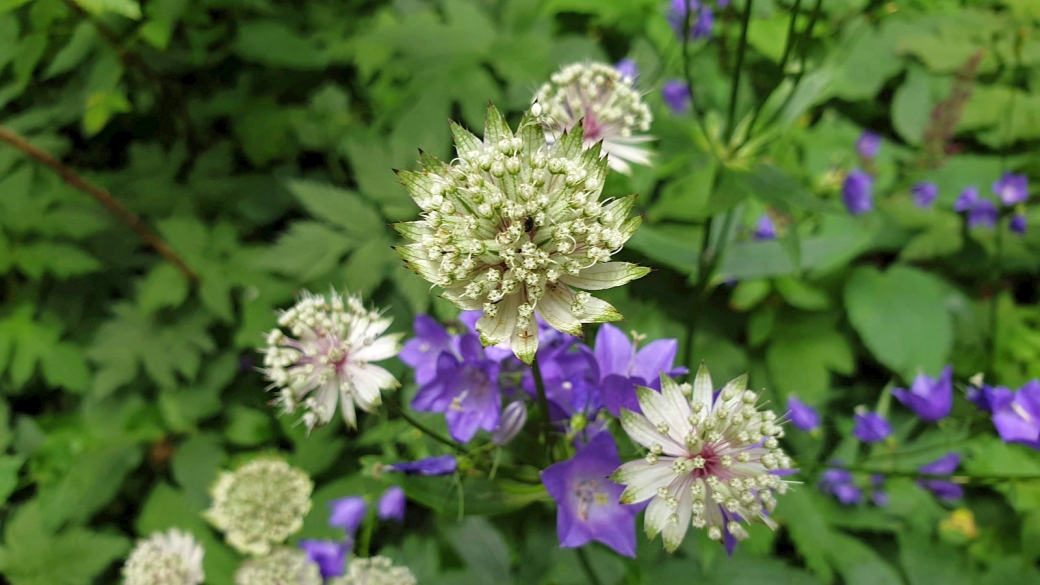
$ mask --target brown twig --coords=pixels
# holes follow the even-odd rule
[[[62,163],[49,153],[31,144],[23,137],[8,128],[0,126],[0,140],[9,144],[55,171],[67,184],[88,194],[133,230],[145,244],[153,248],[164,258],[175,265],[189,281],[198,281],[198,276],[171,247],[136,214],[122,205],[105,189],[86,180],[75,171]]]

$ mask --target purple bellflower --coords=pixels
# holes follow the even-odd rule
[[[776,238],[776,233],[774,224],[771,218],[768,214],[762,214],[757,221],[753,233],[754,240],[771,240]]]
[[[895,388],[892,393],[899,401],[912,410],[923,420],[927,422],[935,422],[948,416],[952,407],[953,386],[952,381],[952,366],[947,366],[936,379],[922,373],[916,377],[910,389]]]
[[[1024,385],[1017,391],[1013,393],[994,393],[991,397],[992,402],[993,422],[1002,440],[1022,444],[1040,450],[1040,381],[1034,379]]]
[[[869,130],[864,130],[855,143],[856,150],[860,157],[867,159],[873,158],[877,155],[881,141],[881,137],[877,134]]]
[[[917,480],[918,485],[932,492],[942,500],[955,500],[963,497],[963,488],[959,485],[948,480],[932,479]],[[950,453],[935,461],[920,467],[919,471],[926,474],[943,475],[952,474],[960,464],[960,456],[956,453]]]
[[[853,431],[853,435],[860,440],[869,443],[873,443],[883,441],[892,434],[893,430],[889,422],[880,415],[874,412],[863,412],[854,414],[854,419],[855,425]]]
[[[540,473],[546,489],[557,505],[557,529],[561,546],[565,548],[579,547],[593,540],[599,541],[623,556],[634,557],[636,549],[635,530],[635,517],[642,505],[620,505],[619,500],[626,487],[607,479],[621,464],[615,442],[610,433],[598,433],[569,460],[553,464]]]
[[[709,5],[698,0],[672,0],[668,18],[670,24],[678,37],[683,38],[683,28],[686,22],[687,12],[690,12],[690,37],[694,39],[704,38],[710,35],[714,21],[714,15]],[[724,8],[723,3],[719,1],[719,7]]]
[[[820,426],[820,416],[817,410],[803,402],[794,395],[789,395],[787,401],[788,417],[792,424],[797,428],[806,432],[810,432],[816,429]]]
[[[340,528],[346,531],[347,534],[351,539],[366,516],[367,506],[364,499],[359,496],[350,496],[331,501],[329,504],[331,512],[327,522],[331,527]]]
[[[1025,174],[1014,174],[1006,171],[999,179],[992,184],[993,193],[996,194],[1004,205],[1009,206],[1026,201],[1029,197],[1028,188],[1028,180]]]
[[[1020,235],[1025,234],[1027,227],[1027,220],[1025,216],[1021,214],[1016,214],[1010,219],[1009,226],[1011,231]]]
[[[398,356],[404,363],[415,370],[415,380],[418,385],[422,386],[433,380],[437,373],[437,362],[441,352],[453,352],[453,338],[444,327],[433,318],[427,315],[417,315],[414,320],[415,337],[405,342],[401,351]]]
[[[1011,390],[1005,387],[992,387],[984,384],[981,388],[969,387],[966,393],[967,399],[975,404],[981,410],[992,413],[994,409],[994,404],[999,403],[1006,399],[1010,401],[1012,394]]]
[[[318,565],[322,578],[340,577],[344,574],[346,557],[349,551],[349,547],[343,543],[325,540],[309,539],[300,540],[299,546],[307,555],[310,561]]]
[[[421,387],[412,402],[412,407],[419,411],[444,412],[450,434],[455,440],[464,443],[472,439],[479,428],[492,432],[498,427],[501,408],[501,395],[498,385],[500,366],[498,362],[486,358],[478,336],[471,333],[462,336],[459,342],[459,356],[444,352],[438,355],[436,377]]]
[[[848,174],[843,184],[842,191],[843,201],[849,213],[855,216],[871,211],[873,207],[873,177],[859,169],[855,169]]]
[[[911,188],[912,197],[915,205],[920,208],[929,208],[934,202],[938,195],[938,188],[936,184],[931,182],[919,182]]]
[[[632,58],[623,58],[615,64],[615,68],[622,74],[622,76],[633,80],[637,78],[639,74],[639,69],[637,64]]]
[[[675,367],[674,362],[678,348],[678,341],[674,339],[662,339],[653,341],[637,351],[632,341],[618,328],[610,324],[603,324],[597,333],[594,354],[599,376],[599,387],[604,407],[615,417],[620,417],[622,407],[637,413],[641,413],[635,386],[645,386],[659,391],[661,387],[660,376],[662,372],[673,377],[687,372],[686,367]]]
[[[993,229],[999,216],[999,211],[996,205],[990,200],[979,198],[971,207],[968,211],[968,227],[982,227],[988,229]]]
[[[973,185],[963,189],[954,203],[953,207],[954,211],[961,212],[970,210],[979,199],[979,192],[977,187]]]
[[[840,469],[828,469],[821,476],[819,488],[822,492],[830,494],[834,496],[844,505],[851,505],[858,504],[862,499],[862,491],[854,484],[852,476],[848,470]]]
[[[870,477],[872,487],[871,500],[876,506],[881,507],[887,506],[890,500],[889,494],[882,489],[885,477],[880,474],[875,474]]]
[[[404,462],[383,466],[382,470],[402,472],[407,475],[436,476],[454,474],[457,468],[457,461],[454,455],[442,455],[440,456],[429,457],[411,462]]]
[[[691,105],[692,98],[689,86],[685,82],[678,80],[668,80],[663,84],[662,91],[663,100],[672,112],[679,114],[687,112]]]
[[[404,521],[406,507],[406,497],[402,488],[398,486],[391,486],[384,491],[377,504],[377,514],[380,520],[392,520],[400,522]]]

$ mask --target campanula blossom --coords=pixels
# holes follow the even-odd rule
[[[1010,219],[1009,226],[1011,231],[1020,235],[1025,234],[1027,227],[1027,220],[1025,216],[1021,214],[1016,214]]]
[[[939,498],[945,500],[955,500],[963,497],[963,488],[959,485],[948,480],[934,479],[923,479],[917,481],[918,485],[933,492]],[[921,473],[935,475],[943,475],[952,474],[960,464],[960,456],[956,453],[950,453],[937,460],[922,466],[918,469]]]
[[[999,216],[999,212],[997,207],[991,200],[979,198],[971,207],[968,211],[968,227],[982,227],[988,229],[993,229]]]
[[[931,206],[938,196],[938,188],[936,184],[932,182],[919,182],[911,188],[912,197],[915,205],[920,208],[927,208]]]
[[[853,431],[853,435],[860,440],[865,442],[872,443],[883,441],[892,434],[893,430],[890,424],[887,420],[876,412],[857,412],[854,416],[855,425]]]
[[[993,421],[1002,440],[1022,444],[1040,450],[1040,381],[1034,379],[1024,385],[1016,392],[1001,393],[992,395]]]
[[[673,113],[679,114],[686,113],[689,109],[691,105],[692,95],[689,87],[684,81],[676,80],[667,80],[662,87],[662,96],[665,103]]]
[[[329,526],[343,529],[352,538],[364,519],[367,511],[367,505],[363,497],[357,496],[349,496],[329,502],[330,512],[328,520]]]
[[[624,556],[634,557],[636,549],[635,532],[635,517],[641,506],[623,505],[618,501],[625,488],[607,478],[621,465],[614,439],[609,433],[599,433],[577,451],[573,458],[551,465],[541,473],[542,480],[549,494],[557,503],[557,530],[561,546],[567,548],[579,547],[593,540],[599,541]]]
[[[948,416],[952,407],[953,386],[952,381],[952,366],[946,366],[938,377],[933,378],[922,373],[916,377],[910,389],[896,388],[891,392],[899,401],[912,410],[923,420],[927,422],[935,422]]]
[[[776,238],[776,232],[774,224],[769,214],[765,213],[758,218],[753,233],[754,240],[771,240]]]
[[[1017,174],[1005,172],[999,179],[992,184],[992,190],[994,194],[998,196],[1000,200],[1004,205],[1009,206],[1026,201],[1029,197],[1028,188],[1028,180],[1025,174]]]
[[[889,494],[882,489],[885,477],[880,474],[873,474],[870,479],[872,487],[871,500],[876,506],[881,507],[887,506],[890,500]]]
[[[796,395],[789,395],[787,401],[788,417],[792,425],[803,431],[810,432],[820,427],[820,416],[817,410],[801,401]]]
[[[983,384],[981,388],[971,387],[967,388],[967,399],[975,404],[981,410],[992,413],[994,408],[994,404],[1001,403],[1005,400],[1011,401],[1012,391],[1008,388],[999,386],[995,387]]]
[[[856,141],[855,148],[860,157],[866,159],[870,159],[876,156],[879,150],[881,139],[879,135],[869,130],[864,130]]]
[[[621,497],[622,503],[636,503],[650,500],[644,519],[646,534],[651,539],[661,533],[666,551],[672,552],[680,545],[690,526],[706,530],[710,539],[723,542],[730,555],[738,542],[751,536],[742,523],[761,522],[774,529],[777,523],[769,516],[777,504],[773,493],[785,494],[788,483],[780,477],[792,471],[793,462],[779,446],[777,437],[783,434],[780,420],[772,411],[759,410],[760,395],[746,389],[747,376],[737,377],[716,393],[706,366],[701,365],[693,385],[679,384],[666,375],[661,376],[661,392],[644,387],[637,388],[641,414],[623,408],[620,423],[630,438],[650,450],[645,457],[623,464],[611,478],[627,486]]]
[[[384,491],[377,504],[377,515],[380,520],[393,520],[397,522],[404,522],[406,506],[406,498],[404,490],[398,486],[390,486]]]
[[[457,461],[454,455],[440,455],[426,458],[411,462],[402,462],[383,466],[382,469],[388,471],[397,471],[409,475],[436,476],[454,474],[457,468]]]
[[[502,407],[498,379],[501,364],[486,358],[480,341],[476,334],[466,334],[459,340],[459,356],[442,352],[438,358],[436,378],[420,388],[411,405],[418,411],[444,412],[450,434],[455,440],[465,443],[472,439],[479,428],[491,432],[497,428]]]
[[[843,201],[850,215],[859,215],[871,211],[873,207],[873,178],[868,174],[856,168],[848,174],[843,184],[842,191]]]
[[[405,342],[398,356],[404,363],[415,370],[415,382],[420,386],[427,384],[436,376],[438,358],[442,352],[453,352],[453,337],[438,321],[428,315],[417,315],[414,320],[413,325],[415,336]]]
[[[855,484],[851,474],[848,470],[842,469],[827,469],[821,476],[819,488],[822,492],[830,494],[834,496],[844,505],[852,505],[857,504],[862,501],[862,491]]]
[[[639,69],[637,63],[632,58],[623,58],[615,64],[615,69],[621,73],[622,77],[631,80],[635,80],[639,74]]]
[[[325,540],[309,539],[302,539],[298,546],[306,553],[311,562],[317,564],[323,578],[337,577],[344,574],[346,558],[350,548],[344,543]]]
[[[967,211],[971,209],[979,199],[979,192],[977,187],[973,185],[963,189],[954,203],[953,207],[954,211],[961,212]]]
[[[598,330],[593,351],[599,375],[599,387],[603,404],[609,413],[618,417],[622,407],[635,412],[641,412],[635,386],[644,386],[657,390],[661,388],[660,376],[662,372],[670,376],[676,376],[687,372],[687,368],[673,365],[678,349],[678,341],[674,339],[664,339],[656,340],[637,350],[637,345],[617,327],[606,323]]]

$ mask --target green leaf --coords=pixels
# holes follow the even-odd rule
[[[378,285],[382,282],[388,270],[399,263],[399,256],[393,251],[391,242],[387,239],[381,237],[371,240],[361,246],[351,254],[345,267],[343,281],[349,285],[351,292],[356,292],[366,296],[375,290]]]
[[[769,295],[772,290],[772,286],[769,280],[765,279],[753,279],[739,282],[734,288],[729,304],[732,309],[739,311],[745,311],[749,310],[757,305]]]
[[[112,13],[118,14],[127,18],[137,20],[141,18],[141,12],[139,4],[136,0],[74,0],[75,3],[87,11],[96,14]]]
[[[457,553],[466,563],[469,568],[480,578],[483,583],[507,585],[511,583],[509,549],[501,535],[490,522],[482,518],[468,518],[461,523],[448,529],[448,539]]]
[[[40,504],[34,501],[20,507],[5,526],[4,535],[5,546],[0,549],[0,572],[14,585],[88,585],[112,562],[126,554],[130,548],[130,542],[122,536],[93,532],[83,528],[71,528],[56,534],[47,530],[41,516]]]
[[[154,47],[160,50],[165,50],[168,45],[175,27],[187,5],[187,0],[159,0],[147,2],[146,9],[148,20],[139,30],[141,37]]]
[[[892,123],[895,129],[909,144],[918,145],[922,144],[923,132],[929,122],[932,107],[931,100],[931,82],[926,72],[919,68],[910,68],[906,79],[896,92],[892,101]]]
[[[847,585],[898,585],[904,582],[894,568],[888,563],[882,559],[878,553],[860,540],[837,531],[832,531],[829,536],[829,558],[843,578]]]
[[[97,41],[97,34],[95,25],[88,21],[83,21],[76,26],[68,42],[55,56],[43,74],[43,79],[49,79],[70,71],[79,65],[90,53],[94,48]]]
[[[343,256],[354,247],[356,241],[341,232],[317,222],[304,221],[291,224],[270,250],[256,261],[257,268],[273,270],[278,273],[293,276],[303,283],[310,282],[329,273],[340,261]]]
[[[100,132],[114,115],[132,111],[132,105],[121,90],[105,90],[95,92],[89,95],[86,102],[86,108],[82,123],[83,132],[89,137],[93,136]]]
[[[185,498],[197,508],[204,508],[209,502],[208,489],[215,479],[226,457],[220,437],[214,433],[205,432],[190,438],[179,445],[171,462],[172,476],[184,490]]]
[[[858,267],[846,282],[844,296],[849,319],[867,347],[879,361],[908,379],[913,378],[918,368],[935,375],[947,363],[952,344],[952,324],[948,306],[947,285],[936,276],[908,266],[896,265],[884,273],[872,267]]]
[[[14,491],[17,486],[19,472],[25,462],[24,457],[13,455],[0,455],[0,505],[3,505]]]
[[[836,327],[837,316],[832,314],[822,314],[818,316],[799,315],[796,321],[783,320],[776,326],[772,341],[767,349],[766,360],[770,378],[781,396],[796,394],[810,404],[822,403],[830,387],[831,371],[851,375],[855,366],[854,353],[848,341]]]
[[[904,532],[900,533],[899,544],[900,559],[910,585],[930,585],[936,583],[947,585],[968,585],[977,582],[968,562],[968,558],[959,551],[948,545],[943,545],[931,542],[929,538],[917,532]]]
[[[548,496],[541,485],[534,486],[503,480],[489,481],[483,478],[470,477],[462,480],[461,485],[450,478],[436,477],[406,476],[400,482],[408,497],[447,516],[465,515],[489,515],[503,513],[521,508],[535,501],[544,499]]]
[[[169,307],[178,307],[186,301],[189,291],[189,284],[187,280],[177,267],[168,262],[161,262],[154,266],[145,277],[136,282],[138,304],[143,311],[150,314],[162,308]]]
[[[775,285],[778,292],[791,306],[801,309],[811,311],[825,310],[831,307],[831,301],[826,293],[810,285],[803,280],[792,277],[782,277],[775,280]]]
[[[301,70],[318,69],[325,67],[328,61],[318,48],[307,38],[300,35],[281,22],[269,20],[243,22],[239,25],[235,51],[240,56],[247,60],[270,66]]]
[[[723,184],[720,189],[727,188],[743,192],[748,196],[753,197],[786,213],[790,213],[797,209],[823,213],[832,213],[839,210],[834,204],[814,196],[804,185],[786,173],[771,165],[762,163],[750,171],[739,171],[727,169],[724,175]]]
[[[702,228],[695,227],[664,225],[650,225],[644,224],[635,233],[629,241],[626,246],[642,253],[651,259],[673,268],[684,274],[696,274],[699,264],[700,253],[699,252]]]
[[[92,256],[76,246],[52,241],[40,241],[18,246],[14,251],[14,263],[25,274],[34,280],[40,279],[43,274],[50,274],[59,279],[67,278],[95,272],[102,268],[102,264]]]
[[[388,233],[385,221],[374,207],[354,192],[338,188],[331,185],[306,180],[292,180],[287,183],[288,189],[314,217],[324,220],[344,229],[351,238],[362,241]]]
[[[68,520],[75,523],[87,521],[97,512],[111,501],[121,489],[124,478],[140,464],[143,454],[141,448],[131,445],[112,445],[77,455],[64,477],[53,483],[39,485],[40,515],[47,526],[54,529]]]
[[[273,437],[272,420],[269,412],[236,405],[230,407],[227,412],[228,422],[224,432],[227,439],[232,443],[245,446],[253,446],[261,444]]]
[[[776,514],[787,530],[798,554],[805,559],[806,565],[824,582],[833,582],[833,571],[827,558],[830,547],[829,533],[831,532],[813,499],[816,495],[806,490],[793,490],[779,500]]]

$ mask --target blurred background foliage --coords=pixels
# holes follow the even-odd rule
[[[967,525],[904,478],[889,480],[890,506],[845,508],[815,491],[815,463],[856,454],[848,417],[858,404],[888,409],[888,388],[952,362],[959,380],[984,371],[988,380],[1014,387],[1040,374],[1040,206],[1029,210],[1026,236],[967,229],[950,207],[961,189],[974,183],[984,190],[1007,169],[1040,177],[1040,5],[1035,0],[755,1],[746,55],[734,109],[738,119],[758,110],[755,151],[732,152],[702,134],[692,116],[669,112],[659,92],[664,80],[683,77],[682,49],[660,0],[143,0],[0,0],[0,123],[104,189],[162,237],[190,269],[186,272],[156,253],[115,215],[15,148],[0,144],[0,430],[1,572],[12,585],[114,583],[133,538],[174,525],[191,529],[205,547],[208,583],[229,583],[237,558],[199,518],[216,471],[246,453],[278,449],[317,480],[315,506],[301,536],[326,538],[325,502],[349,494],[377,495],[390,481],[361,471],[374,463],[438,453],[436,446],[405,425],[368,415],[355,435],[336,423],[311,434],[269,410],[254,347],[299,290],[344,287],[389,310],[400,332],[421,312],[449,319],[455,311],[398,261],[390,223],[418,214],[391,169],[415,168],[416,148],[450,158],[449,117],[479,133],[490,100],[516,121],[538,86],[564,63],[634,58],[642,71],[638,83],[655,113],[656,166],[609,178],[606,195],[636,194],[645,221],[622,256],[657,268],[650,276],[604,295],[626,315],[625,330],[680,340],[687,365],[706,360],[719,380],[745,373],[778,404],[793,392],[826,414],[822,436],[789,436],[789,450],[805,468],[804,485],[780,501],[777,533],[759,526],[732,560],[706,539],[690,538],[674,557],[642,542],[637,561],[622,560],[600,547],[590,552],[603,583],[943,583],[1040,583],[1040,483],[1023,481],[969,488]],[[545,492],[436,479],[404,481],[413,504],[405,526],[376,529],[371,547],[408,564],[423,583],[584,583],[575,554],[559,548]],[[991,438],[964,439],[987,423],[959,400],[952,420],[921,432],[908,412],[892,409],[898,444],[913,440],[916,452],[897,462],[912,469],[959,442],[969,474],[1038,474],[1038,453]],[[718,15],[713,38],[690,45],[690,74],[697,106],[719,120],[727,114],[744,2],[736,0]],[[874,164],[876,211],[851,218],[839,202],[842,178],[858,162],[852,145],[865,127],[884,137]],[[908,188],[918,180],[935,181],[941,194],[934,210],[913,207]],[[936,142],[932,112],[958,90],[968,93]],[[777,240],[754,241],[750,227],[764,211],[778,224]],[[788,41],[791,8],[801,9],[793,30],[813,34]]]

